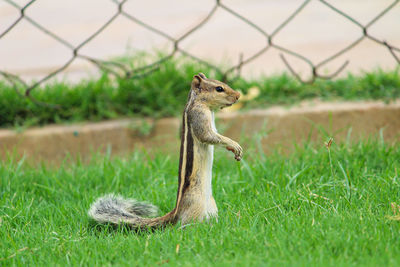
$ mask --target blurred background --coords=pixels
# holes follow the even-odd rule
[[[195,1],[173,0],[168,1],[106,0],[66,1],[44,0],[0,0],[0,129],[0,144],[4,151],[11,151],[18,146],[18,154],[39,155],[48,159],[62,158],[67,154],[90,154],[92,150],[111,151],[132,151],[139,144],[148,147],[164,147],[169,141],[173,152],[178,145],[179,120],[193,75],[200,71],[242,90],[241,102],[229,111],[244,110],[246,115],[223,115],[219,117],[222,131],[233,138],[258,134],[258,140],[265,151],[283,143],[287,147],[305,140],[322,143],[330,138],[341,141],[378,134],[389,140],[399,140],[400,106],[397,100],[400,96],[400,0],[338,0],[334,1],[314,0],[215,0]],[[48,124],[59,124],[45,129],[27,129]],[[307,100],[313,105],[302,105]]]
[[[44,0],[31,1],[23,0],[1,0],[0,5],[0,70],[20,77],[27,81],[40,79],[61,68],[60,76],[74,81],[94,73],[96,66],[89,60],[112,60],[120,56],[133,53],[161,51],[168,55],[174,52],[203,60],[212,64],[223,64],[226,68],[241,65],[242,74],[252,76],[277,74],[288,69],[280,55],[284,55],[288,63],[305,81],[312,75],[312,66],[318,66],[318,73],[325,75],[333,74],[348,61],[342,73],[350,72],[370,71],[377,68],[392,69],[398,64],[400,41],[400,7],[397,0],[351,0],[321,1],[285,0],[281,1],[263,0],[188,1],[180,0],[163,1],[75,0],[64,1]],[[72,61],[74,50],[77,57]]]

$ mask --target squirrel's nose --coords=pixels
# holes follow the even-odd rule
[[[236,95],[236,99],[237,101],[240,97],[241,95],[238,91]]]

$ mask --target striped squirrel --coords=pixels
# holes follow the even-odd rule
[[[177,199],[175,208],[164,216],[152,218],[157,212],[157,208],[150,204],[120,197],[112,194],[101,197],[93,203],[89,211],[89,216],[101,223],[125,224],[135,228],[158,227],[179,222],[186,224],[192,221],[200,221],[213,217],[217,217],[217,207],[212,194],[212,170],[214,145],[220,145],[233,152],[236,160],[240,161],[244,152],[240,145],[229,138],[217,133],[214,120],[214,111],[234,104],[240,98],[240,93],[233,90],[226,84],[216,80],[208,79],[204,74],[200,73],[193,77],[187,102],[184,111],[182,121],[180,155]]]

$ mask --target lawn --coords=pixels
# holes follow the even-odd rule
[[[44,163],[37,166],[30,166],[22,161],[16,162],[11,159],[7,162],[0,163],[0,265],[38,266],[75,265],[98,266],[123,265],[127,266],[162,265],[206,266],[213,265],[223,266],[240,265],[244,266],[265,265],[340,266],[345,265],[398,266],[400,259],[400,210],[396,203],[400,203],[400,189],[399,172],[400,147],[377,140],[351,144],[332,144],[329,150],[322,144],[297,145],[289,156],[277,152],[267,155],[258,153],[257,149],[247,148],[243,162],[237,163],[228,152],[218,149],[215,155],[213,189],[219,210],[219,222],[193,224],[183,229],[178,225],[150,232],[134,232],[123,227],[115,228],[96,224],[88,218],[87,211],[92,201],[105,193],[117,192],[125,196],[149,201],[159,206],[163,214],[172,209],[175,203],[177,180],[178,157],[138,152],[124,158],[110,158],[106,156],[94,156],[89,164],[67,162],[58,167],[50,167]]]

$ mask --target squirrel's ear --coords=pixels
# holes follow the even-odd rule
[[[200,72],[199,74],[198,72],[198,76],[199,76],[203,79],[207,79],[207,78],[204,74]]]
[[[204,79],[205,79],[205,75],[201,73],[198,74],[193,77],[192,85],[196,88],[200,88],[201,81]]]

